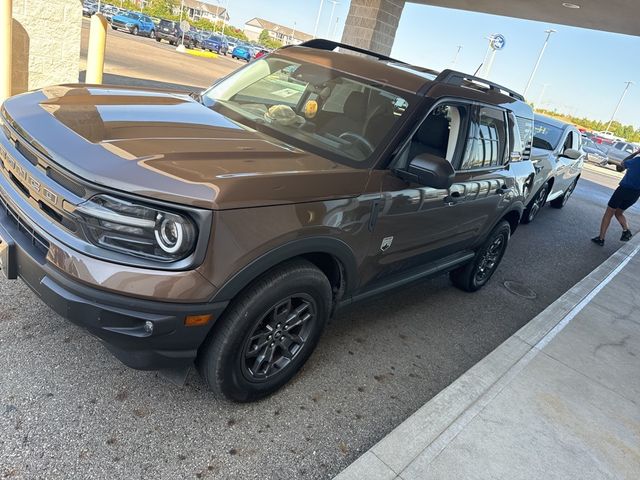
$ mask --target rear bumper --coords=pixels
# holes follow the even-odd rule
[[[8,254],[12,257],[8,263],[16,274],[49,306],[61,316],[82,327],[103,341],[106,347],[127,366],[138,369],[151,370],[182,367],[191,364],[195,358],[199,347],[207,335],[213,323],[225,309],[227,302],[207,304],[183,304],[146,300],[104,291],[81,283],[63,274],[49,263],[47,256],[49,246],[53,239],[23,217],[12,203],[5,190],[0,185],[0,236],[10,247]],[[213,318],[207,326],[186,327],[184,323],[186,315],[212,314]],[[150,333],[144,329],[147,321],[152,322],[154,330]],[[3,278],[6,273],[0,272]]]
[[[171,42],[175,42],[179,41],[179,38],[175,35],[167,33],[160,31],[156,31],[156,38],[157,38]]]

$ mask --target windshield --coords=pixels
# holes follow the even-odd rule
[[[376,86],[370,81],[352,78],[344,73],[322,66],[271,55],[255,61],[206,91],[202,96],[203,103],[235,121],[303,149],[313,151],[337,161],[343,161],[350,164],[370,162],[376,149],[384,144],[383,140],[399,127],[399,120],[407,111],[409,103],[390,89]]]
[[[557,146],[562,135],[563,131],[561,128],[550,125],[546,123],[535,120],[534,125],[534,132],[533,147],[534,147],[546,150],[554,150]]]

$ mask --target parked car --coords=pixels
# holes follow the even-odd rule
[[[116,15],[120,14],[121,10],[117,7],[111,5],[107,5],[102,8],[102,12],[104,16],[108,23],[111,23],[113,16]]]
[[[338,308],[433,275],[448,273],[454,285],[467,292],[481,289],[493,276],[518,225],[535,170],[528,156],[534,114],[521,95],[491,82],[450,70],[439,72],[394,61],[370,51],[366,57],[333,51],[339,44],[318,40],[280,50],[229,75],[201,94],[191,96],[136,87],[69,85],[33,91],[7,99],[0,110],[0,231],[3,275],[10,279],[20,277],[55,311],[101,338],[112,353],[132,368],[171,369],[184,374],[194,361],[207,384],[219,395],[238,401],[251,401],[274,392],[291,379],[311,355],[329,319]]]
[[[82,12],[83,16],[90,17],[96,13],[98,8],[98,7],[97,3],[85,1],[86,2],[83,2]]]
[[[255,54],[253,47],[245,44],[238,44],[232,51],[231,56],[235,59],[241,59],[247,61],[245,62],[250,62],[253,58]]]
[[[143,35],[154,39],[156,34],[155,25],[151,19],[146,15],[134,12],[126,12],[113,16],[111,25],[114,30],[121,30],[126,31],[134,35]]]
[[[207,38],[203,39],[201,43],[201,48],[213,52],[220,54],[227,55],[229,47],[226,39],[219,35],[212,35]]]
[[[583,165],[584,153],[581,147],[581,135],[575,126],[550,117],[536,114],[534,122],[534,132],[531,158],[536,170],[536,175],[522,220],[524,224],[532,222],[545,204],[550,201],[551,206],[559,209],[565,206],[573,192],[581,175]]]
[[[156,36],[155,36],[157,43],[164,39],[172,45],[176,46],[182,43],[184,37],[184,45],[188,48],[192,48],[196,45],[195,36],[191,31],[184,32],[184,36],[178,22],[164,19],[160,19],[157,28]]]
[[[582,138],[582,148],[585,153],[585,159],[587,162],[595,164],[601,166],[606,166],[608,163],[607,149],[604,145],[595,143],[594,141],[587,137],[583,135]]]
[[[260,49],[259,49],[255,55],[255,59],[261,58],[264,56],[269,54],[270,52],[269,50],[262,48]]]
[[[622,161],[631,154],[639,150],[640,148],[638,145],[633,144],[629,142],[622,141],[618,141],[613,144],[607,151],[607,163],[615,166],[617,171],[620,172],[624,171],[624,167],[622,165]]]

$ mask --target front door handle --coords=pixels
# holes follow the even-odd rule
[[[501,195],[502,195],[506,194],[509,190],[509,189],[506,185],[502,185],[496,190],[496,194]]]
[[[461,201],[463,197],[459,192],[455,191],[449,195],[444,198],[444,202],[449,206],[455,205]]]

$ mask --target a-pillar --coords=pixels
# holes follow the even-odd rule
[[[385,55],[390,54],[403,8],[406,0],[351,0],[350,10],[345,25],[342,42],[379,53]]]

